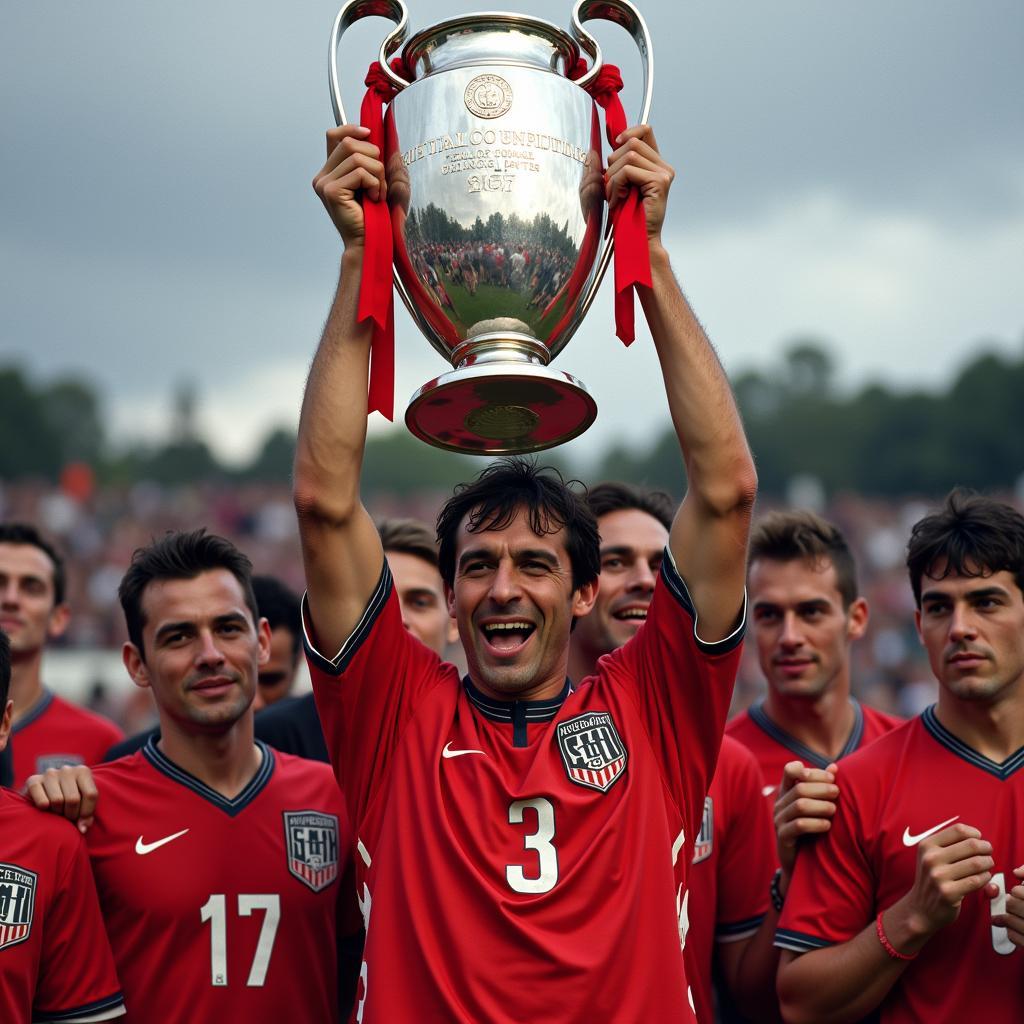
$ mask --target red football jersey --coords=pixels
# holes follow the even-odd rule
[[[124,1014],[124,1006],[83,840],[69,821],[39,811],[11,791],[0,789],[0,1022],[15,1024],[34,1022],[87,1022],[111,1020]]]
[[[99,764],[109,748],[124,738],[124,734],[115,724],[102,716],[77,706],[47,691],[34,709],[13,726],[11,742],[14,775],[13,788],[20,790],[31,775],[44,772],[48,768],[71,764]]]
[[[762,791],[770,803],[774,803],[785,765],[792,760],[799,760],[809,767],[827,769],[830,760],[805,745],[780,727],[769,717],[762,701],[727,722],[726,734],[739,741],[753,753],[760,766],[762,774]],[[849,736],[836,760],[842,759],[864,747],[901,724],[904,720],[874,709],[851,698],[854,711],[854,723]]]
[[[684,953],[698,1021],[713,1020],[712,968],[716,943],[727,943],[749,938],[760,927],[769,906],[769,886],[776,862],[773,820],[761,793],[761,774],[755,758],[741,743],[724,736],[715,774],[705,802],[702,826],[695,845],[690,878],[689,929]]]
[[[345,877],[352,841],[340,796],[329,766],[275,752],[261,743],[262,766],[242,792],[229,801],[169,760],[152,740],[143,750],[94,770],[100,797],[96,822],[86,836],[90,857],[131,1021],[219,1024],[245,1020],[249,1024],[338,1020],[337,938],[358,927],[351,874]]]
[[[1024,863],[1024,747],[1000,765],[973,750],[941,725],[932,708],[848,760],[843,767],[843,789],[831,830],[801,849],[776,936],[776,944],[800,953],[852,939],[912,888],[916,869],[916,844],[931,834],[958,821],[977,827],[993,847],[993,880],[1004,894],[990,901],[979,891],[964,898],[958,919],[935,935],[907,968],[880,1008],[882,1024],[943,1021],[1018,1024],[1024,1019],[1024,955],[990,919],[1005,908],[1005,892],[1017,884],[1011,870]]]
[[[318,707],[358,840],[357,878],[367,929],[359,1014],[364,1024],[428,1021],[693,1021],[681,947],[685,943],[690,862],[738,663],[741,631],[714,645],[695,637],[694,613],[684,583],[666,557],[646,622],[631,642],[599,662],[597,674],[545,701],[502,701],[486,696],[407,632],[386,564],[363,619],[334,660],[326,660],[306,641]]]

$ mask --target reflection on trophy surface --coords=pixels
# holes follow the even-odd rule
[[[610,18],[630,30],[639,45],[647,74],[643,120],[650,102],[649,37],[638,12],[625,0],[580,0],[573,13],[573,35],[539,19],[510,14],[480,14],[453,19],[415,34],[400,50],[406,78],[385,67],[397,91],[385,115],[385,152],[397,288],[418,327],[455,368],[418,389],[405,412],[412,433],[439,447],[480,454],[538,451],[576,437],[593,422],[597,407],[581,381],[548,365],[577,330],[592,301],[610,254],[603,180],[604,143],[599,110],[583,86],[601,67],[601,50],[581,25],[587,18]],[[331,78],[338,123],[345,121],[337,81],[336,52],[340,34],[354,21],[371,14],[390,17],[399,24],[380,48],[382,68],[405,40],[407,17],[403,0],[350,0],[338,15],[331,44]],[[589,72],[577,81],[568,78],[584,54],[589,57]]]

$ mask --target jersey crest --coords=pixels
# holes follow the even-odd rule
[[[337,816],[314,811],[284,812],[284,819],[288,868],[291,874],[315,892],[323,890],[337,878],[339,862],[339,825]]]
[[[605,792],[624,774],[628,755],[610,714],[606,712],[589,712],[564,721],[556,727],[556,740],[569,780],[579,785]]]
[[[711,796],[706,796],[705,799],[701,826],[700,831],[695,843],[692,863],[696,864],[710,857],[713,850],[713,837],[714,817],[713,800]]]
[[[0,863],[0,949],[24,942],[29,936],[32,924],[37,880],[36,873],[12,864]]]

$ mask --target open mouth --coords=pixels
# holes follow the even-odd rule
[[[524,645],[536,629],[533,623],[523,620],[513,620],[515,621],[485,623],[482,627],[482,631],[489,646],[495,651],[503,654],[514,653]]]
[[[631,606],[614,611],[612,617],[617,621],[637,624],[638,625],[646,621],[648,614],[648,606]]]

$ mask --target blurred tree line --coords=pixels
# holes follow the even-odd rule
[[[1017,357],[987,352],[970,361],[944,391],[899,391],[877,383],[846,394],[838,387],[835,362],[823,343],[809,338],[793,343],[776,369],[744,371],[732,380],[757,461],[762,494],[783,497],[791,480],[802,475],[817,478],[829,494],[843,489],[876,496],[942,493],[954,484],[1005,490],[1024,474],[1024,350]],[[149,479],[171,485],[212,478],[241,481],[288,482],[290,475],[295,431],[281,426],[270,431],[248,465],[225,467],[191,425],[196,398],[180,390],[169,439],[160,444],[114,445],[108,435],[100,396],[88,382],[73,377],[38,383],[16,366],[0,367],[0,455],[0,481],[39,478],[56,481],[69,464],[87,464],[101,484]],[[426,489],[447,489],[481,469],[481,461],[431,449],[400,428],[370,438],[364,468],[364,492],[402,495]],[[675,436],[668,424],[645,452],[616,446],[585,474],[588,480],[619,479],[660,487],[678,495],[682,487],[680,461]],[[556,452],[545,457],[569,475],[581,473]]]

